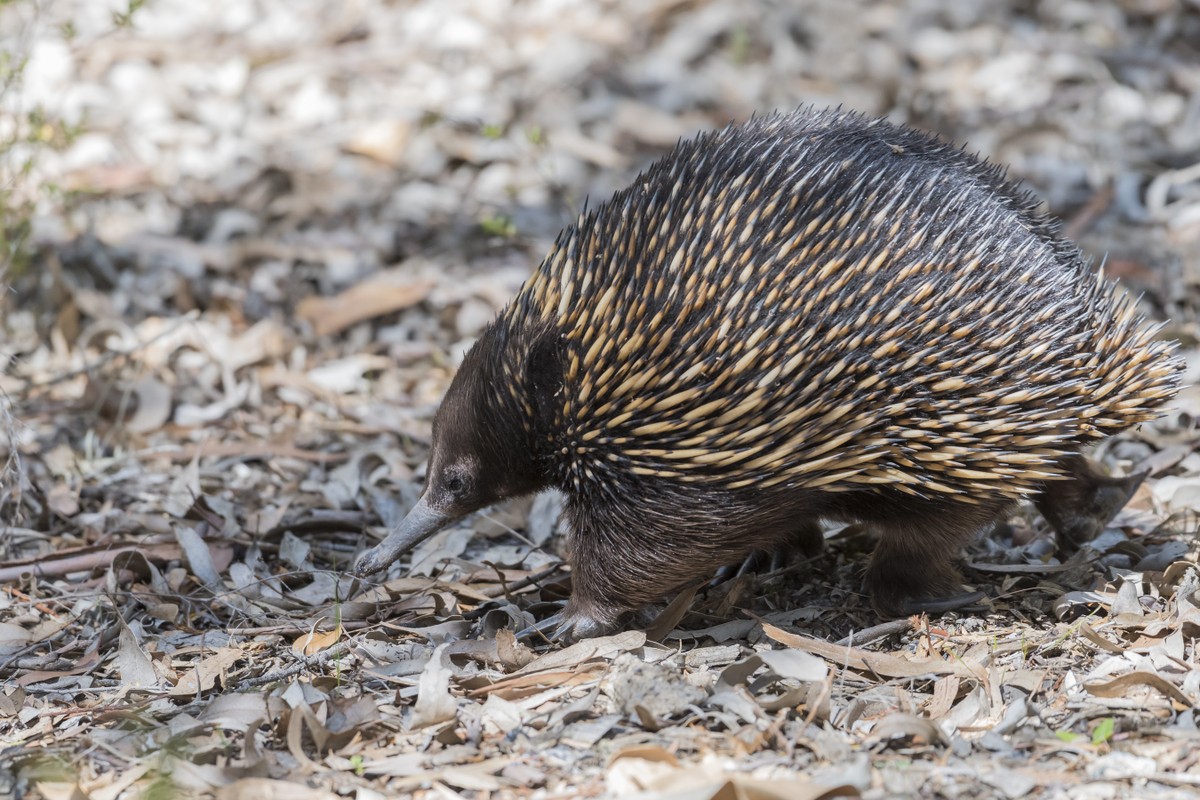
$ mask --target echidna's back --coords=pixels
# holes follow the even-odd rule
[[[839,490],[876,483],[926,494],[980,490],[1014,496],[1055,473],[1057,460],[1085,441],[1148,419],[1173,392],[1179,366],[1125,300],[1091,274],[1076,248],[1061,238],[1030,197],[1006,181],[999,170],[928,136],[849,113],[802,111],[759,119],[684,143],[625,190],[566,230],[511,310],[511,317],[549,320],[563,332],[567,350],[561,416],[564,444],[579,471],[619,468],[639,474],[737,487],[788,484]]]

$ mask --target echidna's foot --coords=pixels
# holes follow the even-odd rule
[[[869,523],[881,533],[864,578],[874,610],[884,617],[906,616],[916,611],[938,613],[976,602],[981,598],[973,593],[965,594],[955,562],[963,545],[971,536],[993,524],[1009,508],[1010,500],[979,498],[975,503],[924,502],[884,496],[885,501],[866,508]]]
[[[617,615],[610,621],[572,609],[570,602],[562,610],[516,633],[517,639],[526,639],[539,637],[565,645],[584,639],[608,635],[620,631],[638,621],[638,615],[634,612],[625,612]]]
[[[788,557],[784,551],[780,550],[771,551],[756,549],[750,552],[739,564],[728,564],[717,569],[708,584],[709,587],[714,587],[734,579],[743,575],[775,572],[787,566]]]
[[[1122,478],[1114,478],[1103,473],[1098,466],[1083,456],[1072,456],[1064,461],[1063,465],[1070,478],[1063,480],[1047,482],[1035,500],[1037,509],[1055,531],[1057,546],[1062,553],[1069,554],[1096,537],[1130,499],[1147,476],[1145,472]]]
[[[750,573],[772,573],[784,570],[800,559],[814,559],[824,551],[824,533],[816,519],[802,523],[780,546],[768,550],[756,549],[752,551],[737,565],[727,565],[718,569],[709,585],[714,586],[742,575]]]
[[[545,618],[517,632],[515,637],[519,640],[535,638],[542,638],[554,641],[565,638],[570,632],[571,623],[561,611]]]

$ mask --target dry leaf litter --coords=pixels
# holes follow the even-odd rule
[[[0,322],[5,457],[17,457],[0,488],[0,796],[118,800],[133,797],[453,798],[1192,797],[1200,793],[1197,518],[1200,502],[1198,308],[1200,297],[1200,6],[1194,0],[777,2],[718,0],[426,0],[150,2],[115,29],[111,3],[63,0],[0,7],[4,49],[29,55],[23,87],[2,96],[5,118],[39,103],[81,132],[36,159],[35,263],[10,275]],[[1152,474],[1105,534],[1069,563],[1055,561],[1044,523],[1025,509],[966,553],[968,579],[993,595],[981,609],[878,626],[858,589],[870,535],[857,527],[830,529],[824,556],[780,573],[740,577],[677,600],[652,627],[555,649],[512,636],[566,595],[556,496],[539,496],[479,514],[427,541],[381,583],[354,583],[344,571],[354,554],[380,537],[417,497],[432,412],[462,353],[588,198],[604,198],[683,135],[799,102],[845,105],[939,132],[1010,166],[1088,250],[1179,340],[1191,366],[1177,406],[1163,419],[1104,445],[1097,456],[1115,472]]]

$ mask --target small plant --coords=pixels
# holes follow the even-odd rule
[[[1109,717],[1100,720],[1091,731],[1090,741],[1092,745],[1097,747],[1108,744],[1115,734],[1115,718]],[[1069,744],[1088,739],[1086,735],[1065,730],[1055,732],[1056,737],[1060,740]]]
[[[1115,718],[1108,717],[1101,720],[1092,731],[1091,741],[1093,745],[1098,746],[1109,743],[1115,732]]]
[[[181,795],[179,789],[169,774],[159,771],[153,771],[150,776],[148,781],[143,785],[140,797],[144,800],[173,800]]]
[[[32,113],[11,112],[0,131],[0,316],[10,300],[8,288],[13,276],[25,269],[30,257],[27,247],[35,201],[26,188],[33,170],[35,157],[47,134],[40,109]],[[20,492],[27,482],[17,445],[17,419],[12,410],[12,401],[0,391],[0,440],[5,446],[0,451],[0,523],[16,521],[20,514]],[[0,99],[11,99],[18,89],[27,64],[26,45],[19,34],[7,33],[0,49]],[[22,0],[0,0],[0,11],[5,11],[4,24],[8,26],[15,22],[17,12],[29,11],[35,20],[38,8],[34,2],[19,4]],[[0,369],[7,369],[9,365],[0,363]]]
[[[503,215],[494,215],[483,219],[480,223],[481,230],[487,235],[509,239],[515,237],[517,233],[517,229],[515,224],[511,218]]]
[[[35,204],[42,198],[63,199],[63,190],[51,182],[39,182],[34,175],[39,156],[47,150],[61,150],[70,146],[86,129],[86,120],[71,124],[56,116],[52,110],[35,104],[24,107],[18,94],[28,63],[26,33],[37,28],[41,4],[33,0],[0,0],[0,11],[4,12],[5,33],[0,39],[0,98],[17,101],[5,104],[8,110],[7,118],[0,127],[0,286],[9,285],[13,277],[24,270],[32,256],[27,247]],[[125,9],[114,11],[112,17],[114,28],[128,28],[146,0],[126,0]],[[75,36],[74,25],[68,21],[59,28],[68,41]],[[25,33],[19,32],[19,23],[23,23]],[[0,294],[0,307],[6,299]]]
[[[115,28],[127,28],[132,26],[133,18],[136,12],[145,4],[145,0],[129,0],[124,11],[116,10],[112,12],[112,20]]]
[[[38,203],[47,200],[61,202],[68,198],[63,189],[52,182],[37,179],[36,168],[39,157],[48,150],[61,150],[70,146],[85,129],[86,120],[70,124],[43,106],[25,101],[19,94],[28,64],[29,34],[37,28],[43,3],[33,0],[0,0],[0,99],[6,114],[0,120],[0,320],[11,298],[9,286],[33,264],[34,254],[30,246],[31,222]],[[0,393],[0,521],[11,522],[19,518],[21,505],[20,494],[27,481],[16,445],[20,419],[10,398]],[[113,12],[114,28],[128,28],[146,0],[125,0],[125,9]],[[65,39],[73,39],[76,32],[73,24],[67,21],[59,29]]]

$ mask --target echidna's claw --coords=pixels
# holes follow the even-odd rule
[[[762,550],[754,550],[744,558],[740,564],[731,564],[720,567],[715,572],[707,585],[712,588],[748,573],[757,573],[767,571],[775,571],[784,560],[784,556],[778,552],[770,552]]]
[[[560,611],[516,633],[517,639],[527,639],[539,635],[550,641],[566,645],[582,639],[606,635],[620,629],[620,622],[606,622],[574,610],[569,604]]]
[[[909,600],[901,604],[899,616],[908,616],[921,613],[934,614],[942,614],[976,604],[986,598],[986,593],[977,591],[942,597],[934,598]]]
[[[751,551],[740,564],[723,566],[717,569],[707,586],[711,588],[746,574],[758,574],[762,576],[779,572],[801,565],[804,560],[813,558],[820,553],[819,538],[817,547],[807,543],[794,549],[779,547],[768,550],[758,549]]]
[[[570,631],[573,623],[560,611],[533,624],[516,633],[516,639],[523,640],[540,636],[551,641],[562,640]]]

